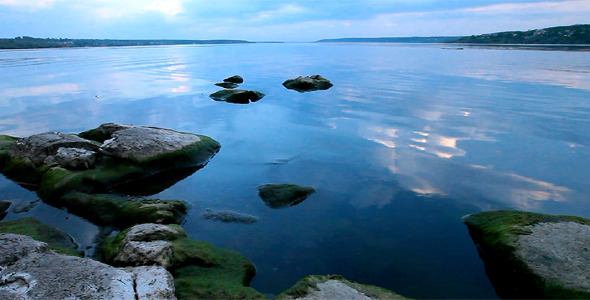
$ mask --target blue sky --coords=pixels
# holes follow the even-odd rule
[[[469,1],[447,0],[303,0],[294,1],[272,0],[50,0],[0,0],[0,37],[28,36],[62,38],[163,39],[242,39],[254,41],[312,41],[324,38],[355,37],[466,35],[512,30],[523,30],[563,25],[590,23],[590,0],[473,0]]]

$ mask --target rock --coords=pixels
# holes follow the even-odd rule
[[[24,235],[31,237],[36,240],[46,243],[51,250],[67,255],[82,256],[81,252],[77,250],[78,246],[69,235],[51,226],[45,224],[33,218],[28,217],[9,221],[0,222],[0,233],[8,233]]]
[[[293,89],[299,92],[306,92],[320,90],[326,90],[332,87],[333,85],[329,80],[325,78],[320,75],[314,75],[310,76],[306,76],[304,77],[300,76],[294,79],[287,79],[282,85],[289,89]]]
[[[302,202],[311,194],[315,192],[314,187],[300,186],[293,184],[266,184],[258,187],[259,195],[262,198],[266,205],[272,208],[280,208],[297,205]]]
[[[499,296],[505,298],[590,298],[590,249],[590,220],[578,217],[550,215],[517,211],[491,211],[462,217],[466,225],[484,263],[487,273]]]
[[[220,83],[215,83],[216,86],[219,86],[228,89],[233,89],[238,87],[239,85],[235,83],[227,82],[224,82]]]
[[[202,216],[203,218],[215,221],[230,223],[237,223],[252,224],[258,222],[259,218],[255,216],[244,214],[238,212],[226,210],[221,210],[217,211],[207,210]]]
[[[242,77],[238,75],[234,75],[234,76],[229,77],[223,80],[224,82],[233,83],[239,84],[244,82],[243,78]]]
[[[277,296],[276,300],[291,300],[298,299],[302,300],[325,299],[369,300],[374,299],[409,299],[400,295],[380,287],[361,284],[347,280],[343,277],[338,275],[330,275],[326,276],[314,275],[310,275],[300,280],[293,286]]]
[[[45,159],[44,163],[49,165],[56,164],[64,168],[72,170],[84,170],[94,168],[97,156],[97,153],[94,151],[84,149],[76,148],[68,148],[60,147],[54,156],[50,156]]]
[[[10,212],[15,213],[15,214],[27,212],[29,211],[38,205],[41,199],[37,199],[33,201],[27,201],[17,202],[13,203],[10,209]]]
[[[172,244],[166,241],[141,242],[131,241],[126,241],[124,246],[114,258],[112,262],[116,265],[144,266],[145,265],[158,265],[166,268],[172,266],[173,254],[173,248]]]
[[[174,285],[174,280],[171,274],[163,268],[152,266],[141,266],[143,267],[129,268],[135,275],[136,292],[138,299],[176,299]]]
[[[0,234],[0,299],[7,299],[149,299],[153,296],[163,295],[163,299],[174,299],[174,286],[170,284],[171,275],[166,276],[164,269],[156,269],[122,270],[90,259],[64,255],[50,251],[45,243],[36,241],[27,236],[11,234]]]
[[[9,207],[11,206],[11,202],[5,201],[0,201],[0,220],[2,220],[6,215]]]
[[[137,245],[149,246],[155,243],[172,245],[172,254],[161,252],[161,259],[152,259],[147,263],[152,264],[154,263],[168,268],[173,273],[176,289],[176,294],[181,299],[225,299],[264,298],[263,295],[248,286],[255,273],[255,269],[251,262],[237,252],[215,247],[209,243],[187,238],[179,226],[166,226],[155,224],[141,224],[125,230],[114,237],[107,238],[101,247],[105,261],[120,266],[142,264],[142,260],[123,261],[119,259],[121,254],[128,248],[140,249]],[[142,257],[141,253],[135,257]],[[158,238],[165,240],[153,240]],[[134,255],[126,255],[130,258]]]
[[[243,104],[247,104],[251,102],[249,101],[255,102],[261,99],[265,96],[263,93],[256,91],[251,90],[235,89],[225,89],[211,94],[210,96],[213,100],[218,101],[224,101],[230,103]]]
[[[10,146],[9,151],[10,156],[15,159],[19,159],[27,163],[32,163],[34,166],[39,167],[44,163],[48,156],[52,156],[56,154],[59,148],[73,148],[84,149],[94,151],[98,150],[99,146],[92,142],[74,135],[55,132],[49,132],[47,133],[38,134],[18,140]]]

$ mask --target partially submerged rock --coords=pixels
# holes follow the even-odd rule
[[[45,243],[34,240],[27,236],[14,234],[0,234],[0,299],[155,299],[175,299],[172,278],[167,271],[159,267],[146,267],[139,269],[118,269],[90,259],[64,255],[53,252]]]
[[[50,249],[59,253],[68,255],[81,256],[81,252],[78,250],[78,246],[69,235],[53,227],[43,223],[33,218],[28,217],[15,220],[0,222],[0,233],[8,233],[25,235],[42,242],[47,243]]]
[[[0,171],[8,177],[34,188],[43,200],[57,207],[65,207],[84,217],[103,225],[130,226],[130,221],[151,222],[180,222],[179,213],[186,213],[186,207],[183,202],[171,200],[154,202],[150,200],[140,203],[135,201],[131,202],[118,194],[131,194],[140,187],[149,187],[149,191],[139,194],[143,195],[158,193],[201,168],[219,151],[220,144],[209,137],[167,129],[152,127],[106,123],[97,128],[82,133],[77,136],[54,132],[35,135],[22,139],[6,136],[0,136]],[[104,216],[96,215],[99,210]]]
[[[223,82],[221,83],[215,83],[216,86],[218,86],[222,87],[226,89],[233,89],[238,87],[239,85],[235,83],[227,82]]]
[[[251,90],[237,89],[225,89],[212,93],[210,96],[213,100],[218,101],[224,101],[230,103],[243,104],[247,104],[251,102],[255,102],[261,99],[266,95],[258,91]]]
[[[287,79],[282,85],[289,89],[293,89],[299,92],[305,92],[321,90],[326,90],[332,87],[333,85],[329,80],[325,78],[320,75],[314,75],[310,76],[300,76],[294,79]]]
[[[132,227],[105,241],[102,247],[105,261],[118,266],[135,266],[145,264],[155,264],[167,268],[174,276],[177,296],[181,299],[223,299],[264,298],[263,295],[248,286],[255,273],[255,268],[250,261],[237,252],[215,247],[210,243],[187,238],[181,227],[173,225],[143,224]]]
[[[302,202],[311,194],[315,192],[315,188],[307,186],[301,186],[293,184],[266,184],[258,187],[259,195],[262,198],[266,205],[272,208],[280,208],[297,205]]]
[[[316,275],[310,275],[300,280],[293,286],[277,296],[276,300],[293,300],[297,299],[301,300],[324,299],[370,300],[373,299],[409,299],[386,289],[374,286],[361,284],[347,280],[343,277],[338,275],[330,275],[326,276]]]
[[[0,220],[2,220],[6,215],[9,207],[11,206],[11,202],[5,201],[0,201]]]
[[[229,77],[223,80],[224,82],[233,83],[239,84],[244,82],[243,78],[242,77],[238,75],[234,75],[234,76]]]
[[[462,217],[469,229],[471,237],[478,247],[479,254],[483,261],[488,275],[499,296],[503,298],[560,298],[564,299],[581,298],[586,299],[590,298],[590,252],[590,220],[578,217],[550,215],[517,211],[491,211]]]
[[[252,224],[258,222],[259,218],[258,217],[233,211],[227,210],[207,210],[202,216],[203,218],[215,221],[223,222],[228,223],[235,223]]]

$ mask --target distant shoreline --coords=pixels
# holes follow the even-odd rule
[[[196,45],[219,44],[249,44],[253,42],[242,40],[227,40],[223,39],[213,40],[163,40],[159,39],[153,40],[128,40],[106,39],[65,39],[21,37],[15,38],[6,38],[0,39],[0,49],[32,49],[55,48],[71,48],[94,47],[110,47],[133,46],[150,46],[173,45]]]

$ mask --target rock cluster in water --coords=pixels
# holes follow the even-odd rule
[[[477,245],[488,275],[501,298],[553,298],[570,299],[575,298],[590,299],[590,293],[590,235],[590,220],[578,217],[550,215],[516,211],[493,211],[468,215],[463,218],[473,240]]]
[[[320,75],[314,75],[310,76],[300,76],[294,79],[290,79],[286,80],[283,84],[286,88],[295,90],[299,92],[305,92],[321,90],[326,90],[332,87],[333,85],[329,80]]]
[[[261,99],[266,95],[258,91],[253,90],[235,89],[240,84],[244,82],[242,77],[238,75],[235,75],[230,77],[223,80],[223,82],[214,84],[225,89],[212,93],[210,96],[213,100],[218,101],[222,101],[230,103],[239,104],[248,104],[252,102],[255,102]]]

